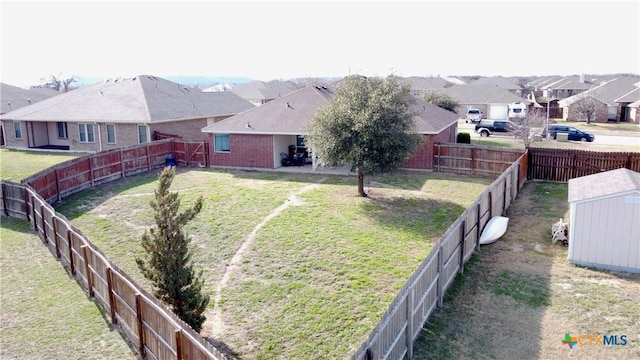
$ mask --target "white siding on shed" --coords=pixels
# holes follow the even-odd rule
[[[640,174],[626,169],[619,169],[569,180],[570,224],[568,260],[575,264],[605,269],[640,273]]]

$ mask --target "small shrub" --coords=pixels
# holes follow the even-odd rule
[[[463,143],[470,144],[471,142],[471,137],[470,133],[463,132],[457,134],[457,143]]]

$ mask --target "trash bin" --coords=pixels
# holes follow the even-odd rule
[[[165,159],[165,166],[168,167],[175,167],[176,165],[176,159],[174,155],[168,155]]]
[[[568,140],[568,134],[566,133],[557,133],[556,137],[556,141],[561,142],[567,142]]]

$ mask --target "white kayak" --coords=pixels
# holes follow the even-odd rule
[[[489,244],[495,241],[501,237],[505,233],[507,229],[509,218],[501,216],[496,216],[491,218],[484,228],[480,237],[479,244]]]

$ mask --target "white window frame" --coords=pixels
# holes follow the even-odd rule
[[[230,151],[230,134],[214,134],[214,152],[227,153],[231,152]],[[217,140],[218,137],[225,137],[227,138],[226,143],[227,147],[224,149],[219,149],[219,144]]]
[[[149,126],[144,124],[138,124],[137,127],[137,132],[138,144],[141,144],[150,142]],[[141,136],[141,131],[140,133],[141,128],[144,128],[145,130],[144,134],[145,132],[146,141],[143,142]]]
[[[14,133],[15,140],[16,139],[23,139],[22,133],[21,122],[19,121],[13,121]]]
[[[78,125],[79,141],[81,143],[95,143],[95,128],[93,124],[89,123],[79,123]],[[83,140],[82,138],[84,134],[85,139]],[[91,131],[88,130],[91,129]]]
[[[116,128],[115,124],[106,124],[106,138],[107,144],[116,144],[117,142],[116,132]],[[113,141],[109,141],[109,127],[112,127],[113,129]]]

